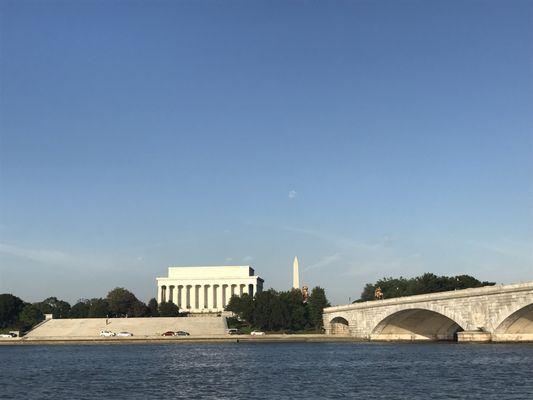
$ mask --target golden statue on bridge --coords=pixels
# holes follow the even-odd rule
[[[380,287],[376,287],[374,295],[376,300],[382,300],[384,297],[383,293]]]
[[[306,303],[309,297],[309,290],[308,286],[304,285],[301,290],[302,294],[303,302]]]

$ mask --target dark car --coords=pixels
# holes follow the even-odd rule
[[[174,334],[177,336],[189,336],[190,334],[188,332],[184,331],[178,331]]]
[[[171,331],[168,331],[164,333],[163,332],[162,336],[175,336],[175,332]]]

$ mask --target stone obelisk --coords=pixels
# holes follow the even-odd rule
[[[293,263],[293,289],[300,289],[299,278],[299,269],[298,260],[296,256],[295,257]]]

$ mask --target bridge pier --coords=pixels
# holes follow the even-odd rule
[[[457,333],[457,341],[460,342],[488,342],[492,341],[492,335],[490,332],[476,331],[463,331]]]
[[[506,334],[494,333],[492,336],[492,341],[495,342],[533,342],[533,334],[531,333],[519,334]]]
[[[385,341],[383,342],[390,341],[429,341],[448,340],[446,339],[440,338],[436,336],[425,336],[417,334],[411,333],[394,333],[384,334],[370,334],[370,341]]]

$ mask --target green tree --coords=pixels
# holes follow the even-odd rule
[[[454,289],[462,289],[480,287],[487,286],[491,286],[495,285],[495,282],[480,281],[473,277],[468,275],[459,275],[452,278],[454,281]]]
[[[430,273],[426,273],[420,276],[408,279],[402,277],[398,278],[382,278],[373,284],[367,283],[364,288],[359,301],[370,301],[375,299],[374,292],[377,287],[381,288],[385,299],[390,298],[447,291],[485,286],[491,286],[495,284],[494,282],[480,281],[468,275],[461,275],[452,277],[440,276]]]
[[[129,315],[132,316],[134,313],[134,307],[139,301],[133,293],[124,288],[117,287],[109,292],[106,299],[107,299],[110,314],[117,317],[121,317]]]
[[[132,316],[137,317],[144,317],[149,316],[149,310],[147,306],[141,301],[137,301],[133,306],[132,312]]]
[[[90,301],[86,299],[80,299],[77,303],[72,306],[70,310],[70,318],[88,318],[89,314],[90,306]]]
[[[159,304],[159,309],[158,307],[159,315],[162,317],[174,317],[179,316],[179,310],[178,306],[171,302],[163,302]]]
[[[300,290],[294,289],[290,291],[290,303],[289,303],[291,319],[290,329],[297,331],[300,330],[304,330],[310,327],[308,320],[308,314],[306,305],[303,301],[303,296]]]
[[[56,297],[49,297],[41,302],[35,303],[34,302],[34,306],[40,310],[44,314],[52,314],[54,319],[67,318],[69,317],[71,307],[69,303],[63,300],[60,300]]]
[[[252,324],[258,328],[270,331],[280,329],[283,325],[283,321],[279,312],[281,308],[277,306],[280,302],[279,295],[275,290],[272,289],[255,294],[254,304],[252,318]]]
[[[292,329],[289,327],[291,318],[288,304],[285,303],[280,293],[276,291],[276,296],[273,300],[271,306],[271,312],[272,330],[287,330]]]
[[[284,306],[284,328],[290,330],[296,331],[303,330],[309,327],[307,308],[303,301],[303,297],[301,291],[297,289],[293,289],[290,291],[280,293],[280,299]]]
[[[11,294],[0,294],[0,328],[4,328],[14,326],[18,320],[19,315],[24,307],[24,302],[19,298]]]
[[[308,300],[308,303],[304,303],[302,292],[298,289],[284,292],[278,292],[272,289],[265,291],[256,294],[254,298],[246,294],[241,297],[236,296],[232,296],[225,310],[235,313],[240,321],[246,321],[250,326],[264,330],[275,331],[283,330],[286,331],[299,331],[308,329],[312,327],[317,328],[321,326],[322,322],[322,311],[324,307],[329,305],[325,296],[325,292],[322,288],[316,287],[312,292]]]
[[[108,303],[106,299],[98,298],[94,298],[89,301],[89,307],[88,318],[103,318],[109,316],[109,307]]]
[[[18,317],[22,329],[26,330],[44,319],[44,314],[40,310],[40,309],[35,306],[31,304],[26,304],[20,313]]]
[[[374,300],[374,295],[377,284],[375,284],[367,283],[364,287],[359,300],[353,301],[355,302],[368,301]]]
[[[246,293],[239,297],[235,295],[231,297],[225,309],[232,312],[239,317],[239,319],[246,321],[249,323],[253,323],[254,305],[253,297]]]
[[[151,298],[149,301],[147,306],[148,310],[148,315],[154,317],[160,316],[159,315],[158,308],[158,304],[156,299],[155,298]]]
[[[312,289],[312,290],[307,303],[308,304],[309,320],[310,325],[316,329],[320,329],[323,328],[323,319],[322,316],[324,307],[329,307],[330,305],[326,297],[325,290],[320,287],[316,287]]]

